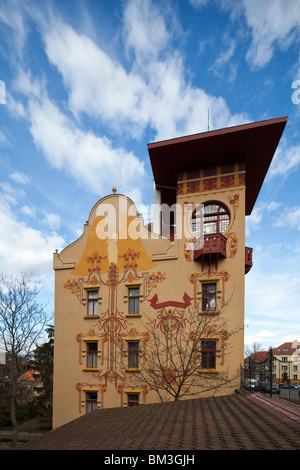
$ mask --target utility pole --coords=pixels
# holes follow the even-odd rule
[[[269,361],[270,377],[270,397],[272,397],[272,372],[273,360],[272,347],[270,347],[269,352]]]

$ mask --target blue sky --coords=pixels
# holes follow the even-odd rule
[[[77,239],[93,205],[116,185],[119,192],[130,196],[147,217],[152,200],[152,176],[147,149],[150,142],[206,131],[209,111],[209,130],[288,115],[288,123],[253,212],[246,220],[247,245],[254,248],[254,266],[246,277],[245,342],[250,348],[255,342],[263,349],[300,338],[300,240],[300,204],[299,197],[300,159],[300,82],[300,4],[299,0],[126,0],[122,1],[86,0],[0,0],[0,271],[7,273],[32,272],[42,286],[41,300],[48,299],[53,304],[52,253]]]

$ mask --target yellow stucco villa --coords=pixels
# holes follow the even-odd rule
[[[244,356],[244,279],[252,264],[252,249],[245,247],[245,217],[251,212],[287,121],[285,117],[149,144],[148,149],[154,180],[153,223],[145,226],[133,202],[113,188],[112,193],[104,197],[92,208],[81,237],[59,253],[54,253],[55,287],[55,326],[53,426],[57,427],[95,409],[147,404],[164,400],[230,394],[240,385],[240,371]]]

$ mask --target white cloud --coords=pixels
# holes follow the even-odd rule
[[[291,172],[299,168],[300,164],[300,145],[288,145],[288,144],[285,138],[283,138],[279,146],[278,146],[271,164],[269,170],[267,177],[267,182],[274,178],[278,177],[282,178],[286,178]]]
[[[6,86],[4,81],[2,80],[0,80],[0,104],[6,104]]]
[[[33,77],[30,70],[26,70],[20,67],[18,69],[18,73],[12,84],[12,88],[23,94],[27,96],[38,98],[44,93],[46,88],[46,84],[45,79],[38,79]]]
[[[69,93],[69,105],[75,114],[84,112],[93,117],[100,117],[116,129],[121,124],[128,120],[136,124],[142,125],[145,118],[144,99],[147,90],[145,84],[137,74],[129,73],[118,63],[114,61],[89,38],[83,35],[79,35],[74,29],[62,22],[56,21],[51,29],[47,30],[44,36],[47,56],[50,62],[57,67],[63,78],[66,87]]]
[[[0,247],[0,257],[1,273],[17,275],[22,271],[30,273],[32,272],[35,278],[45,279],[47,283],[51,283],[53,275],[52,266],[52,254],[56,249],[60,249],[64,247],[65,243],[64,239],[53,231],[49,234],[49,224],[45,232],[32,227],[19,219],[19,213],[31,216],[36,216],[36,209],[27,205],[21,206],[21,202],[26,195],[23,189],[18,190],[9,183],[1,183],[0,187],[1,191],[0,198],[0,224],[1,228]],[[52,214],[46,214],[52,224],[52,228],[55,221]]]
[[[61,74],[68,93],[69,107],[74,113],[73,120],[47,95],[47,85],[44,79],[39,80],[20,67],[18,75],[13,84],[14,92],[23,94],[26,100],[21,104],[10,98],[11,109],[17,116],[28,120],[31,133],[35,144],[54,168],[61,170],[76,180],[78,184],[98,194],[110,191],[112,186],[129,195],[138,193],[137,203],[142,202],[138,188],[145,173],[143,162],[132,153],[121,147],[114,147],[109,138],[81,129],[79,115],[83,113],[101,120],[110,126],[113,131],[123,132],[135,137],[141,135],[148,125],[156,132],[156,140],[207,130],[207,113],[210,112],[210,129],[240,124],[249,120],[244,113],[232,115],[224,99],[208,95],[204,90],[193,86],[186,80],[184,62],[178,51],[169,51],[165,43],[171,36],[164,20],[163,10],[148,1],[140,3],[141,9],[135,2],[129,1],[124,13],[124,34],[127,50],[135,52],[128,69],[112,58],[86,35],[78,34],[72,27],[53,15],[39,25],[43,35],[47,57]],[[153,23],[158,26],[158,32],[153,42]]]
[[[262,330],[258,332],[256,336],[258,338],[271,338],[275,336],[274,332],[273,332],[269,330]]]
[[[21,212],[25,215],[30,217],[34,217],[36,214],[36,208],[31,206],[25,205],[21,207]]]
[[[300,300],[299,296],[300,288],[300,278],[297,272],[277,270],[282,264],[279,262],[272,261],[270,256],[269,263],[273,268],[273,272],[270,270],[267,262],[264,263],[262,253],[260,259],[255,264],[255,271],[248,273],[246,279],[247,315],[274,320],[278,320],[283,318],[288,322],[295,321],[299,316],[299,308]]]
[[[148,1],[140,3],[129,1],[124,13],[124,23],[123,34],[126,51],[133,53],[128,60],[127,70],[123,65],[112,58],[86,35],[79,34],[70,26],[59,19],[53,19],[43,33],[48,60],[59,70],[69,94],[69,106],[76,117],[82,113],[99,118],[117,132],[123,132],[135,137],[140,137],[148,126],[156,132],[155,139],[162,139],[207,130],[207,113],[209,108],[211,128],[233,125],[249,121],[248,116],[243,113],[232,116],[224,98],[209,95],[199,88],[191,86],[185,76],[184,60],[179,51],[168,47],[172,31],[167,29],[163,10]]]
[[[251,214],[246,217],[246,234],[249,234],[253,230],[260,228],[261,224],[265,217],[272,216],[273,218],[271,223],[274,224],[276,223],[274,212],[280,209],[282,204],[275,201],[270,201],[272,202],[259,203],[255,206]]]
[[[193,7],[198,8],[205,6],[208,4],[209,0],[189,0],[190,3]]]
[[[11,0],[8,2],[0,2],[0,21],[2,22],[11,28],[10,35],[12,30],[13,39],[18,54],[21,55],[26,37],[27,31],[26,25],[24,21],[22,1],[21,3],[17,0]]]
[[[275,46],[278,46],[282,49],[286,49],[299,34],[300,18],[300,2],[292,0],[244,0],[245,15],[248,25],[251,29],[252,35],[252,43],[246,57],[252,65],[261,67],[270,61],[273,56]]]
[[[18,201],[19,198],[24,198],[25,194],[24,190],[21,188],[17,188],[9,182],[1,182],[0,184],[0,188],[3,192],[2,197],[2,199],[7,201],[7,203],[14,205],[16,205]]]
[[[250,31],[251,41],[246,57],[251,67],[260,68],[264,66],[272,59],[275,50],[278,46],[281,50],[285,50],[295,41],[299,42],[300,37],[299,33],[300,21],[300,2],[296,0],[242,0],[238,2],[235,0],[214,0],[215,6],[224,10],[230,14],[232,20],[240,20],[243,16]],[[206,0],[190,0],[191,5],[196,8],[200,8],[213,3]]]
[[[43,223],[50,229],[55,231],[59,229],[61,225],[61,220],[59,215],[57,214],[56,214],[45,212],[45,216],[43,220]]]
[[[100,194],[115,186],[119,189],[129,190],[135,185],[139,185],[139,179],[143,177],[145,173],[143,164],[132,152],[128,152],[122,148],[113,148],[112,143],[105,137],[98,137],[92,132],[84,132],[64,115],[48,97],[43,95],[40,100],[29,99],[30,119],[30,129],[36,146],[41,149],[48,161],[53,167],[64,171],[75,179],[80,186],[88,187],[93,192]]]
[[[30,181],[28,177],[28,176],[21,172],[16,171],[10,175],[10,178],[17,183],[24,184],[30,183],[28,182]]]
[[[26,113],[24,105],[20,102],[19,102],[9,93],[7,93],[7,108],[9,112],[13,118],[18,119],[22,118],[23,120],[26,116]]]
[[[133,1],[129,1],[124,12],[124,37],[127,49],[133,49],[137,62],[143,61],[143,64],[145,60],[157,61],[160,53],[167,48],[171,37],[170,33],[167,29],[162,13],[158,7],[158,6],[149,0],[137,0]]]
[[[231,59],[233,58],[236,47],[236,40],[230,40],[229,45],[226,50],[221,52],[213,64],[208,70],[211,71],[215,74],[221,76],[225,75],[225,69],[226,71],[226,81],[233,82],[236,76],[237,72],[237,64],[232,63]]]
[[[262,218],[262,210],[260,207],[256,206],[252,211],[251,215],[250,215],[246,217],[246,234],[248,235],[251,231],[252,230],[257,229],[260,225]]]
[[[54,233],[42,232],[29,226],[18,219],[15,209],[2,197],[0,200],[0,223],[1,227],[0,250],[0,257],[1,271],[7,274],[20,274],[21,271],[33,273],[35,277],[52,279],[53,274],[52,269],[52,253],[57,249],[61,249],[65,244],[62,237]]]
[[[257,332],[255,329],[256,323],[255,321],[251,327],[253,333],[249,334],[247,332],[247,328],[245,331],[245,336],[244,341],[246,350],[253,351],[253,345],[257,345],[260,351],[267,351],[271,347],[277,347],[286,342],[292,342],[298,338],[297,331],[299,331],[299,323],[296,323],[285,325],[279,322],[275,323],[273,322],[269,324],[269,328],[272,328],[272,330],[267,329],[263,330],[257,329]],[[293,330],[297,333],[293,334],[291,334],[288,332]]]
[[[0,146],[5,145],[7,145],[9,143],[7,138],[3,132],[1,130],[0,132]]]
[[[275,222],[274,224],[275,226],[284,227],[297,228],[295,229],[300,230],[300,207],[295,207],[291,209],[285,209],[285,210]]]

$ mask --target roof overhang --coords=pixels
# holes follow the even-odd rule
[[[149,144],[148,149],[156,188],[177,188],[177,175],[179,171],[212,166],[226,163],[245,162],[246,176],[246,215],[250,215],[279,142],[287,121],[287,116],[278,118],[221,129]]]

